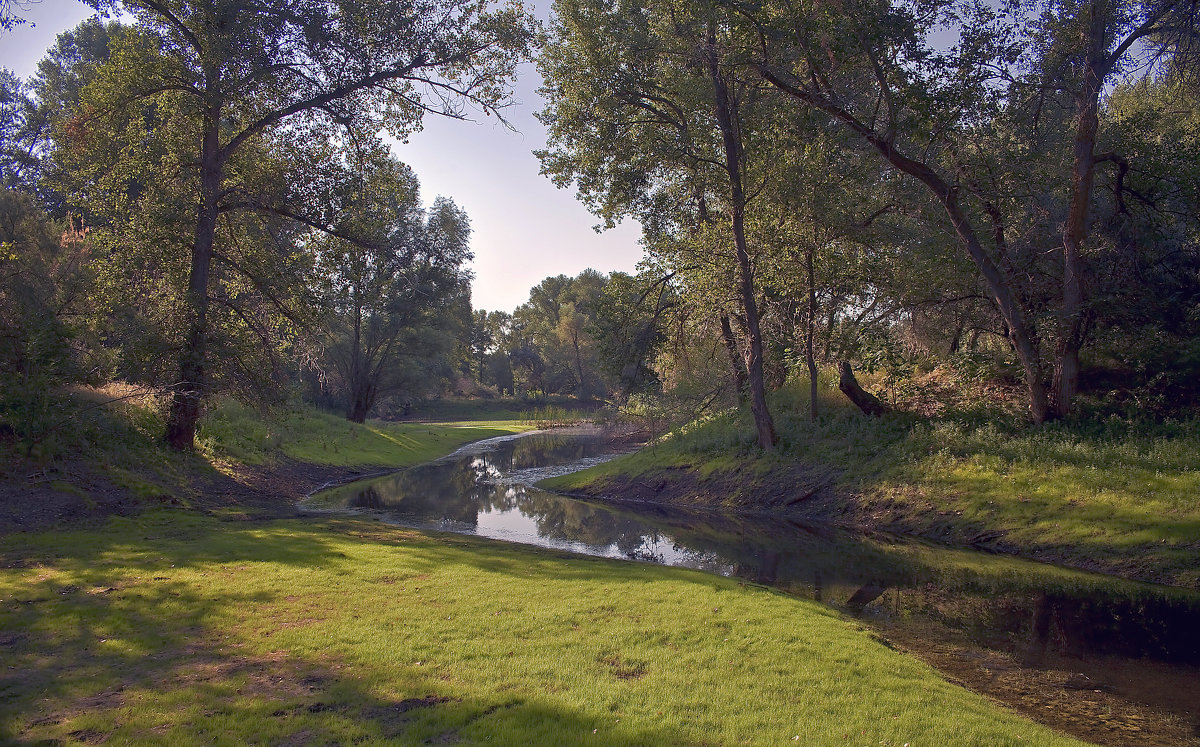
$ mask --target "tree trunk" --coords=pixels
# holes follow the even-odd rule
[[[356,423],[364,423],[366,418],[374,404],[375,394],[375,387],[366,381],[355,381],[352,389],[350,406],[347,411],[347,419]]]
[[[958,203],[958,188],[949,184],[927,163],[910,158],[899,151],[890,136],[880,134],[829,99],[815,93],[786,83],[764,67],[761,73],[771,84],[808,105],[824,112],[839,120],[855,134],[871,146],[894,168],[920,181],[941,203],[957,234],[960,244],[970,256],[983,278],[1007,326],[1010,340],[1022,366],[1029,399],[1030,416],[1035,423],[1045,422],[1050,412],[1047,390],[1035,329],[1028,321],[1010,281],[983,247],[973,225]]]
[[[810,419],[814,421],[818,418],[818,394],[817,367],[814,352],[814,336],[815,332],[817,304],[815,284],[814,250],[810,245],[805,254],[805,264],[808,288],[808,312],[806,318],[806,328],[805,355],[809,378],[810,410]]]
[[[577,398],[581,400],[587,399],[590,395],[585,383],[579,341],[579,337],[577,332],[573,332],[572,336],[572,340],[578,383]]]
[[[1035,333],[1028,323],[1024,313],[1003,274],[983,248],[973,227],[957,202],[957,193],[926,167],[924,181],[939,198],[962,244],[982,274],[1008,328],[1008,335],[1022,367],[1028,394],[1031,419],[1036,423],[1043,423],[1049,415],[1047,390]]]
[[[1095,147],[1099,125],[1098,110],[1102,81],[1098,69],[1103,63],[1104,30],[1101,15],[1093,5],[1089,27],[1090,45],[1082,89],[1076,96],[1076,111],[1070,209],[1063,228],[1063,272],[1062,303],[1059,315],[1052,386],[1052,410],[1055,416],[1064,417],[1070,414],[1078,383],[1084,292],[1082,249],[1088,233],[1088,213],[1094,185]]]
[[[213,105],[208,112],[201,156],[201,188],[192,253],[187,295],[188,309],[191,317],[181,353],[179,381],[174,385],[164,439],[173,449],[189,451],[195,449],[195,435],[206,392],[206,348],[208,335],[207,316],[209,301],[208,289],[218,213],[218,201],[223,169],[219,140],[220,105]]]
[[[346,418],[352,422],[363,423],[374,404],[377,394],[376,377],[367,354],[363,350],[363,304],[360,298],[361,287],[353,286],[351,293],[354,319],[352,327],[352,337],[349,360],[345,376],[349,392],[349,401],[347,405]]]
[[[948,351],[951,356],[958,353],[960,349],[962,336],[965,330],[965,323],[960,319],[957,323],[951,339],[949,345]]]
[[[745,198],[742,185],[742,147],[733,122],[734,103],[718,67],[715,34],[710,30],[707,47],[708,65],[714,89],[714,110],[722,137],[725,155],[725,166],[731,190],[731,216],[736,256],[739,273],[739,288],[749,340],[749,358],[747,368],[751,409],[755,423],[759,447],[768,450],[773,449],[778,439],[766,401],[763,365],[764,348],[754,287],[754,277],[746,242],[744,222]]]
[[[739,407],[745,407],[748,401],[748,379],[745,367],[738,350],[738,346],[727,314],[721,314],[720,321],[723,341],[729,360],[736,387],[736,391]]]
[[[842,360],[840,367],[839,389],[863,412],[868,416],[877,417],[889,412],[890,408],[883,404],[878,398],[862,389],[854,375],[852,368],[848,362]]]

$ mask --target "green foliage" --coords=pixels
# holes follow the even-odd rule
[[[322,384],[344,408],[348,418],[361,423],[380,400],[394,394],[412,397],[436,392],[449,369],[455,340],[465,337],[469,323],[465,318],[469,292],[469,219],[452,201],[440,197],[426,212],[420,204],[418,179],[408,167],[380,151],[349,165],[331,158],[327,168],[345,170],[330,201],[342,208],[331,221],[333,233],[313,238],[309,247],[315,256],[316,295],[326,335],[319,353],[328,373]]]
[[[591,316],[588,330],[595,340],[600,365],[612,380],[618,382],[618,395],[625,400],[630,394],[654,391],[661,389],[661,381],[652,367],[659,349],[666,340],[666,328],[670,318],[670,312],[678,302],[669,277],[656,277],[646,271],[634,276],[614,271],[610,276],[600,295],[587,306]]]
[[[6,428],[31,445],[46,437],[54,426],[54,390],[64,383],[91,380],[101,373],[102,358],[95,353],[94,322],[89,306],[93,269],[86,234],[50,221],[29,197],[11,189],[0,191],[0,383],[0,428]]]
[[[522,394],[571,394],[582,400],[610,393],[611,385],[602,369],[592,326],[597,302],[610,278],[590,268],[573,277],[562,275],[547,278],[530,290],[530,300],[518,307],[510,318],[497,320],[502,327],[492,339],[508,357],[508,368],[498,367],[495,373],[502,377],[511,373],[514,389]]]
[[[16,188],[27,184],[29,171],[37,164],[33,152],[33,144],[37,137],[37,120],[35,105],[26,84],[6,68],[0,68],[0,188]]]
[[[470,398],[448,397],[431,399],[416,403],[405,413],[405,419],[451,423],[484,422],[516,422],[522,424],[541,426],[548,423],[562,424],[573,423],[593,418],[601,411],[602,403],[595,401],[583,401],[564,395],[542,397],[536,396],[518,398]]]
[[[1196,18],[1148,3],[1092,6],[952,3],[933,11],[899,3],[829,13],[818,7],[768,2],[748,9],[701,2],[683,9],[649,0],[613,6],[586,0],[561,0],[541,64],[549,104],[542,116],[550,132],[542,168],[560,184],[574,184],[584,202],[610,225],[625,214],[639,217],[653,262],[676,274],[680,300],[693,318],[706,314],[733,320],[728,358],[737,380],[741,358],[756,362],[759,318],[744,300],[758,293],[769,383],[779,385],[796,362],[828,364],[847,357],[898,382],[917,356],[941,360],[965,347],[990,354],[1011,345],[1024,380],[1034,421],[1067,414],[1073,406],[1075,355],[1107,325],[1188,328],[1196,294],[1197,199],[1195,118],[1187,105],[1168,111],[1168,100],[1197,100],[1185,72],[1195,61]],[[751,266],[732,262],[742,220]],[[944,23],[956,31],[960,43],[947,47],[938,32]],[[1160,66],[1139,66],[1154,49]],[[748,280],[758,289],[738,297]],[[743,200],[739,179],[754,196]],[[662,360],[658,378],[670,378]]]
[[[536,24],[519,5],[450,0],[416,6],[401,3],[333,5],[321,3],[149,2],[130,0],[120,6],[135,19],[130,32],[110,41],[109,52],[55,131],[59,186],[99,222],[115,273],[110,288],[134,291],[114,305],[130,317],[127,329],[144,330],[140,370],[129,366],[126,375],[170,384],[175,392],[166,436],[177,448],[190,449],[205,397],[211,391],[253,390],[259,399],[278,387],[295,330],[306,321],[305,277],[313,233],[347,237],[336,228],[339,169],[329,167],[331,153],[343,152],[348,160],[379,148],[383,131],[404,139],[429,111],[458,116],[466,105],[492,114],[507,104],[513,68],[528,56]]]
[[[360,521],[232,523],[176,512],[160,511],[111,522],[101,530],[8,538],[0,546],[10,566],[0,570],[0,595],[25,602],[0,609],[0,626],[11,635],[5,654],[21,672],[20,684],[0,702],[0,734],[7,740],[74,740],[84,733],[137,744],[222,740],[255,743],[313,740],[338,743],[418,743],[437,740],[510,745],[600,742],[611,745],[803,742],[832,745],[850,733],[872,744],[1076,744],[943,680],[927,666],[882,644],[873,634],[814,603],[697,572],[563,554],[445,535],[431,536]]]

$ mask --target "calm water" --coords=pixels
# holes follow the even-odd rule
[[[1003,652],[1029,667],[1066,659],[1078,672],[1088,660],[1149,662],[1168,667],[1172,685],[1164,706],[1191,722],[1200,720],[1200,593],[1129,582],[985,553],[948,549],[891,537],[869,536],[775,518],[763,519],[646,505],[578,501],[539,490],[532,484],[546,477],[580,469],[615,456],[614,447],[596,433],[581,430],[559,431],[481,441],[437,462],[379,478],[352,483],[316,494],[307,507],[371,512],[406,526],[455,532],[588,554],[693,568],[768,585],[825,603],[870,621],[890,625],[933,624],[985,650]],[[1087,667],[1090,678],[1108,670]],[[1156,699],[1147,693],[1138,694],[1143,701]]]

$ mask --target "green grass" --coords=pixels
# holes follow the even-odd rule
[[[952,414],[926,420],[902,414],[872,420],[830,397],[818,422],[808,421],[806,399],[787,389],[773,403],[781,439],[777,453],[765,455],[755,447],[753,430],[747,416],[728,413],[683,427],[637,453],[581,472],[546,481],[545,487],[568,491],[603,485],[606,481],[682,469],[701,477],[733,473],[744,475],[748,493],[771,474],[803,464],[832,471],[842,492],[854,494],[866,514],[921,533],[965,539],[984,531],[999,531],[1006,546],[1044,558],[1112,571],[1133,577],[1200,588],[1200,424],[1193,422],[1147,424],[1112,418],[1097,422],[1060,423],[1038,427]]]
[[[64,424],[38,443],[31,453],[22,442],[0,439],[0,490],[25,488],[32,476],[41,476],[41,485],[89,510],[74,513],[86,518],[98,505],[92,494],[112,496],[114,486],[122,492],[124,504],[160,505],[165,501],[210,510],[222,499],[209,500],[212,486],[225,485],[245,472],[244,465],[261,465],[267,470],[290,470],[290,460],[336,467],[406,467],[443,456],[465,443],[532,429],[532,424],[515,421],[460,423],[388,423],[374,420],[360,425],[310,407],[264,413],[227,400],[201,420],[197,453],[183,454],[168,448],[162,441],[164,404],[147,395],[123,398],[133,388],[114,385],[102,390],[79,389],[62,393],[55,399],[55,416]],[[30,508],[19,501],[15,512]]]
[[[172,510],[113,520],[100,531],[30,535],[0,539],[0,622],[7,666],[0,670],[0,740],[174,744],[448,742],[510,744],[758,744],[959,745],[1074,744],[941,679],[929,667],[882,645],[868,632],[816,604],[696,572],[568,555],[451,536],[433,536],[357,521],[231,523]]]
[[[508,397],[491,399],[459,397],[449,397],[416,403],[406,415],[405,419],[442,422],[517,421],[539,424],[564,424],[576,422],[590,418],[603,408],[603,403],[596,401],[582,401],[562,396],[521,398]]]
[[[86,504],[90,501],[86,490],[73,482],[79,477],[79,465],[96,470],[137,499],[154,499],[169,491],[164,486],[179,486],[208,465],[200,457],[177,454],[160,442],[165,427],[161,410],[150,397],[121,398],[135,390],[131,387],[112,386],[102,390],[79,388],[58,392],[52,401],[52,418],[56,425],[34,442],[0,439],[0,478],[39,472],[47,476],[54,491],[74,496]]]
[[[214,457],[227,458],[247,464],[260,464],[278,455],[309,463],[339,466],[409,466],[437,458],[468,442],[531,429],[534,425],[521,421],[497,420],[486,422],[433,423],[401,423],[369,420],[364,424],[353,423],[339,416],[306,407],[267,417],[238,403],[225,402],[202,421],[200,436],[202,447]]]

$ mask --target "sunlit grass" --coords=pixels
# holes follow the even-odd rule
[[[580,401],[570,397],[557,395],[546,397],[512,397],[490,398],[447,397],[415,403],[405,415],[406,419],[441,422],[517,421],[531,423],[553,423],[558,424],[573,423],[593,417],[604,405],[598,401]]]
[[[305,407],[275,414],[264,415],[236,403],[226,402],[206,417],[201,428],[202,441],[209,453],[218,458],[226,458],[249,464],[260,464],[278,455],[309,463],[342,466],[409,466],[436,458],[467,442],[532,429],[532,425],[517,421],[495,421],[487,423],[401,423],[369,420],[364,424],[357,424],[336,415]]]
[[[101,531],[8,538],[0,542],[0,622],[9,668],[0,671],[0,740],[172,744],[448,742],[514,744],[867,744],[1044,745],[1073,743],[944,681],[930,668],[879,643],[872,634],[815,604],[697,572],[573,556],[459,537],[433,536],[354,521],[231,524],[174,511],[156,511],[112,522]]]

